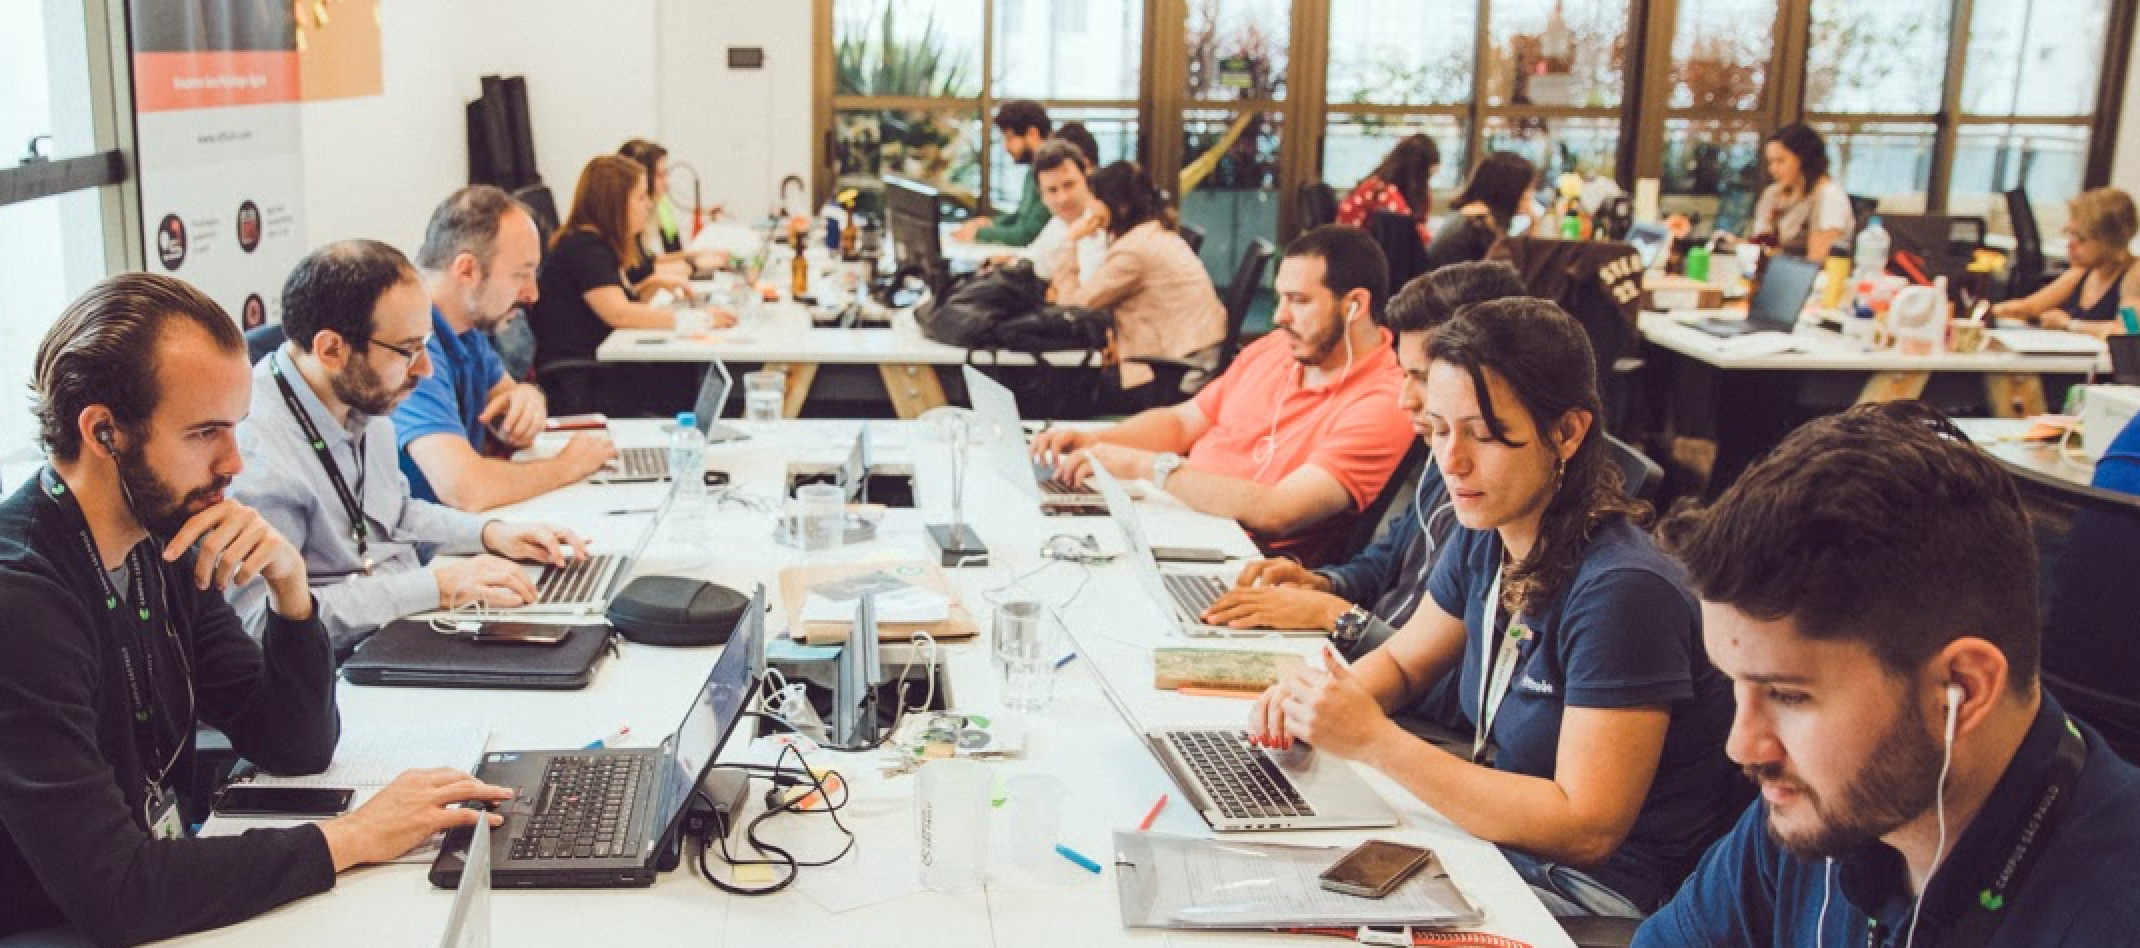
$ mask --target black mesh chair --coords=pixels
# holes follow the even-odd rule
[[[279,322],[260,326],[245,332],[245,337],[249,362],[255,364],[286,342],[286,333],[284,328]]]
[[[1368,219],[1366,229],[1382,250],[1387,264],[1389,285],[1393,292],[1429,270],[1425,243],[1420,234],[1418,220],[1408,215],[1385,211],[1375,211]]]
[[[540,235],[545,246],[560,224],[560,220],[555,199],[550,189],[544,184],[537,183],[514,191],[513,196],[527,206],[534,218]]]
[[[2003,193],[2015,243],[2013,258],[2009,263],[2006,296],[2010,299],[2025,297],[2041,288],[2049,274],[2043,251],[2041,234],[2025,189],[2019,187]]]
[[[1307,182],[1301,185],[1298,196],[1298,210],[1303,231],[1336,222],[1339,200],[1333,188],[1324,182]]]
[[[1178,232],[1193,252],[1200,254],[1207,235],[1204,229],[1192,224],[1183,223],[1178,225]]]
[[[1654,503],[1663,481],[1663,471],[1661,466],[1634,447],[1610,434],[1605,434],[1604,438],[1612,461],[1622,474],[1624,490],[1629,496],[1647,503]]]
[[[1405,453],[1380,492],[1361,513],[1348,540],[1344,555],[1339,561],[1356,556],[1374,542],[1394,510],[1401,508],[1400,500],[1410,498],[1431,458],[1431,453],[1422,439],[1412,437]]]

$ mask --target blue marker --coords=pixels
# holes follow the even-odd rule
[[[1058,660],[1054,665],[1054,669],[1058,670],[1065,666],[1077,657],[1077,653],[1073,652],[1067,654]]]
[[[1060,855],[1082,868],[1094,874],[1102,873],[1102,867],[1091,859],[1064,845],[1056,844],[1055,851]]]

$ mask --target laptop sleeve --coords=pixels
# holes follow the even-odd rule
[[[584,689],[603,655],[610,651],[610,628],[596,624],[564,627],[566,639],[558,644],[476,643],[467,634],[438,633],[426,621],[396,620],[362,643],[342,668],[342,675],[353,684],[370,685],[553,690]]]

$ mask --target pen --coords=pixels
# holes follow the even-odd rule
[[[621,743],[630,732],[630,727],[620,727],[616,732],[604,738],[596,740],[586,745],[583,749],[589,750],[615,746]]]
[[[1058,659],[1054,664],[1054,669],[1058,670],[1077,658],[1077,653],[1071,652]]]
[[[1228,698],[1246,700],[1252,700],[1261,696],[1262,692],[1242,689],[1183,686],[1175,689],[1176,693],[1182,696]]]
[[[1138,826],[1138,832],[1148,831],[1169,802],[1169,796],[1163,793],[1153,805]]]
[[[606,515],[611,516],[619,516],[643,514],[652,514],[658,512],[658,508],[622,508],[605,511]]]
[[[1055,851],[1066,859],[1094,874],[1098,874],[1102,872],[1101,866],[1089,858],[1062,844],[1055,845]]]

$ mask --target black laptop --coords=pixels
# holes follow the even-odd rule
[[[515,798],[499,807],[506,820],[491,835],[491,875],[494,886],[520,888],[648,887],[661,869],[670,867],[687,803],[732,734],[756,688],[765,614],[764,589],[760,587],[673,735],[658,748],[489,752],[475,771],[477,779],[515,790]],[[463,829],[449,833],[429,875],[434,886],[457,887],[473,830]]]
[[[1800,313],[1813,292],[1815,281],[1821,270],[1820,265],[1802,258],[1778,255],[1770,259],[1757,291],[1751,299],[1746,319],[1709,318],[1688,323],[1694,328],[1714,336],[1730,338],[1757,332],[1776,332],[1788,334],[1794,331]]]

